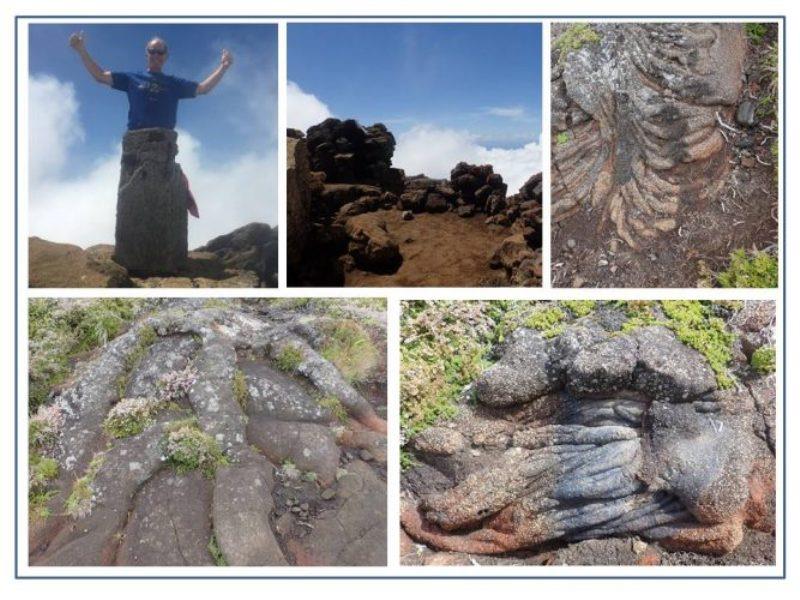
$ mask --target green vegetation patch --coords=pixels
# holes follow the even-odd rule
[[[347,319],[339,321],[333,326],[326,328],[326,339],[321,353],[324,358],[335,364],[346,379],[351,383],[363,381],[377,362],[378,353],[369,336],[361,326],[355,320]]]
[[[348,415],[347,411],[341,402],[339,398],[334,395],[328,395],[321,397],[318,401],[319,405],[323,408],[330,410],[333,417],[342,423],[346,423],[348,419]]]
[[[107,434],[115,438],[124,438],[139,434],[147,427],[152,424],[152,417],[163,405],[157,398],[125,398],[112,407],[103,423],[103,427]]]
[[[240,369],[235,369],[232,385],[234,397],[242,409],[242,410],[246,410],[248,403],[250,399],[250,395],[244,372]]]
[[[760,45],[763,41],[768,32],[768,26],[764,23],[746,23],[744,27],[748,38],[753,44]]]
[[[219,546],[218,542],[214,533],[212,533],[210,540],[207,546],[207,548],[216,566],[229,566]]]
[[[755,350],[751,357],[750,365],[753,369],[762,374],[770,374],[775,372],[776,366],[776,352],[775,348],[769,345],[765,345]]]
[[[727,288],[776,288],[778,284],[778,258],[768,252],[760,251],[750,255],[743,249],[738,249],[730,254],[730,263],[727,269],[717,275],[717,280],[720,286]]]
[[[563,327],[562,323],[567,317],[566,313],[558,307],[552,307],[536,309],[525,321],[524,326],[540,331],[545,338],[555,337],[563,331]]]
[[[600,34],[592,28],[591,24],[587,23],[573,23],[554,41],[553,45],[555,49],[559,51],[559,63],[563,63],[570,52],[579,50],[587,44],[592,44],[599,43],[601,39]]]
[[[133,299],[101,299],[64,301],[53,299],[31,299],[29,306],[29,413],[33,414],[47,399],[53,387],[64,381],[71,371],[72,362],[77,355],[92,350],[119,335],[133,318],[140,301]]]
[[[66,514],[76,519],[82,518],[88,516],[91,512],[94,502],[94,492],[92,485],[97,474],[104,462],[105,458],[104,453],[99,453],[94,456],[87,469],[85,475],[74,482],[71,493],[65,502],[65,510]]]
[[[591,313],[596,308],[596,301],[590,300],[567,300],[560,303],[566,308],[576,317],[582,317]]]
[[[291,373],[297,370],[304,358],[302,350],[296,346],[291,344],[287,344],[280,349],[276,359],[276,366],[282,371]]]
[[[481,372],[491,364],[488,356],[495,339],[496,320],[501,318],[504,311],[488,302],[411,301],[404,302],[401,320],[401,424],[404,436],[409,437],[440,421],[450,419],[457,414],[457,400],[464,386],[474,381]]]
[[[570,138],[569,133],[565,131],[561,132],[559,132],[556,136],[555,140],[557,145],[564,145],[568,143]]]
[[[215,440],[195,426],[187,424],[168,432],[165,443],[165,455],[168,461],[175,469],[178,474],[184,474],[199,468],[205,476],[209,478],[213,477],[217,467],[227,464],[227,460]]]

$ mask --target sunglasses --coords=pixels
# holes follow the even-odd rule
[[[164,49],[148,48],[147,53],[151,55],[164,55],[168,52]]]

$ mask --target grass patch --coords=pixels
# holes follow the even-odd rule
[[[333,395],[328,395],[321,397],[318,401],[319,405],[323,408],[330,410],[334,418],[335,418],[342,423],[346,423],[349,416],[345,408],[342,404],[339,398]]]
[[[563,64],[570,52],[576,51],[588,44],[600,43],[601,37],[592,27],[589,23],[573,23],[554,41],[553,46],[559,53],[559,63]]]
[[[377,362],[377,351],[368,335],[356,321],[348,319],[337,322],[326,330],[326,339],[321,352],[322,356],[334,364],[348,381],[352,383],[363,381]]]
[[[54,299],[30,299],[28,312],[29,318],[28,330],[29,338],[29,413],[33,413],[46,402],[51,390],[66,379],[71,370],[71,363],[77,355],[92,350],[119,335],[133,318],[142,301],[132,299],[101,299],[67,302]]]
[[[218,542],[214,533],[212,533],[211,537],[207,546],[207,548],[216,566],[229,566],[219,546]]]
[[[291,344],[287,344],[281,348],[276,359],[276,366],[282,371],[291,373],[296,371],[304,358],[303,353],[301,349]]]
[[[178,474],[185,474],[199,468],[207,478],[212,478],[217,468],[228,463],[215,439],[203,432],[195,426],[185,425],[168,432],[165,442],[165,455],[167,460],[175,469]]]
[[[232,382],[232,385],[234,397],[243,411],[246,410],[248,403],[250,399],[250,395],[244,373],[241,369],[236,369],[234,375]]]
[[[766,345],[755,350],[751,357],[750,365],[756,371],[762,374],[770,374],[775,372],[776,366],[776,351],[774,347]]]
[[[87,469],[85,475],[74,482],[70,495],[65,502],[65,510],[66,514],[76,519],[85,517],[89,515],[93,507],[93,499],[94,493],[92,486],[97,473],[103,464],[105,457],[103,453],[99,453],[94,456]]]
[[[730,256],[730,263],[727,269],[717,275],[717,281],[721,287],[728,288],[776,288],[778,284],[778,264],[777,257],[769,253],[761,251],[749,255],[744,249],[736,249]]]

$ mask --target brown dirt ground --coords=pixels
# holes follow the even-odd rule
[[[418,286],[439,287],[507,286],[502,270],[493,270],[488,266],[495,250],[510,233],[509,228],[484,224],[485,214],[463,219],[453,212],[435,214],[425,213],[415,214],[412,220],[404,221],[400,210],[380,210],[370,214],[374,220],[385,220],[389,232],[397,238],[404,261],[397,272],[391,275],[382,275],[356,269],[345,274],[345,287],[414,287]]]

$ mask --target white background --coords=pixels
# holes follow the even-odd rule
[[[792,99],[796,97],[797,77],[792,71],[796,49],[792,34],[800,11],[788,2],[762,0],[758,2],[706,2],[679,0],[646,7],[640,2],[605,1],[601,3],[564,0],[556,3],[515,2],[511,0],[440,2],[425,1],[385,2],[364,1],[312,2],[172,2],[143,0],[111,3],[89,2],[6,2],[2,8],[2,110],[0,114],[0,159],[2,195],[2,296],[0,362],[2,448],[0,510],[0,584],[11,598],[55,598],[60,596],[138,598],[145,594],[197,599],[235,595],[267,595],[298,594],[313,598],[359,597],[378,594],[405,599],[418,594],[446,594],[459,598],[566,594],[606,598],[638,593],[649,598],[673,597],[677,594],[724,594],[726,599],[758,595],[784,597],[796,581],[798,568],[792,534],[796,532],[796,480],[792,452],[798,380],[787,360],[787,447],[779,450],[779,470],[782,458],[789,455],[787,487],[789,512],[786,581],[694,580],[690,581],[506,580],[340,580],[226,580],[134,581],[128,580],[26,581],[14,580],[14,405],[21,397],[20,414],[24,437],[26,366],[25,335],[19,342],[19,399],[14,394],[14,163],[14,15],[216,15],[374,15],[478,15],[483,17],[534,14],[541,16],[594,15],[730,15],[787,15],[786,55],[788,59],[787,94],[787,152],[790,168],[800,150],[792,130]],[[400,298],[691,298],[777,299],[780,318],[780,294],[755,290],[463,290],[441,289],[413,290],[303,290],[302,295],[324,296],[387,295],[389,299],[389,352],[390,464],[397,464],[397,416],[398,320]],[[125,574],[280,575],[453,576],[524,576],[537,577],[601,575],[668,576],[677,574],[743,576],[755,571],[746,567],[720,571],[697,568],[634,569],[571,567],[489,569],[484,567],[411,569],[398,567],[397,497],[398,477],[389,471],[389,562],[388,569],[219,569],[200,571],[185,569],[128,569]],[[26,333],[25,308],[27,272],[24,181],[20,180],[19,331]],[[60,290],[36,295],[184,295],[215,296],[227,294],[218,290],[91,290]],[[791,311],[797,279],[790,271],[785,287],[788,303],[787,356],[795,357],[792,341],[799,329]],[[787,231],[791,233],[798,224],[792,202],[797,176],[790,169],[787,181]],[[800,261],[796,242],[789,233],[785,259],[795,272]],[[25,167],[24,109],[20,102],[20,166]],[[283,288],[277,291],[251,290],[238,295],[300,296]],[[81,573],[103,576],[123,574],[121,569],[82,569]],[[285,124],[285,92],[281,89],[279,124]],[[285,181],[280,177],[280,215],[284,214]],[[279,146],[280,173],[285,171],[285,145]],[[549,264],[549,234],[545,231],[544,264]],[[549,148],[549,127],[546,119],[541,144]],[[286,29],[280,27],[279,46],[283,53]],[[281,60],[279,75],[285,81],[285,55]],[[75,568],[47,572],[75,575]],[[549,115],[549,104],[546,92],[542,111]],[[282,218],[280,229],[282,248],[286,238]],[[545,92],[549,89],[545,48]],[[22,548],[20,562],[25,564],[27,552]],[[19,533],[25,542],[24,519]],[[27,46],[20,41],[21,56]],[[545,152],[545,175],[549,159]],[[24,500],[24,477],[20,499]]]

